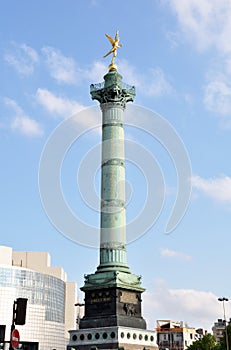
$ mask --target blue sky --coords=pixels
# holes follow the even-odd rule
[[[39,164],[43,148],[55,128],[68,117],[84,108],[97,105],[89,96],[89,84],[103,81],[110,59],[101,58],[111,47],[104,33],[113,35],[118,28],[123,45],[118,53],[117,66],[126,83],[136,86],[136,104],[157,113],[167,120],[178,134],[187,150],[192,169],[192,193],[185,216],[172,233],[166,235],[165,228],[177,193],[177,174],[170,156],[157,140],[145,133],[126,127],[127,138],[143,145],[157,160],[165,179],[166,193],[163,209],[154,226],[144,235],[128,246],[128,262],[132,272],[143,276],[143,285],[147,290],[143,296],[144,312],[149,328],[155,327],[155,319],[183,320],[192,326],[210,328],[214,321],[222,316],[222,308],[216,298],[222,296],[231,297],[228,276],[230,269],[231,179],[230,175],[231,121],[231,46],[230,42],[231,26],[231,5],[229,0],[201,0],[125,1],[110,2],[102,0],[83,1],[65,0],[32,2],[28,0],[18,2],[10,0],[2,4],[0,19],[0,64],[1,78],[0,87],[1,183],[1,245],[12,246],[14,250],[47,251],[51,254],[53,265],[63,266],[70,280],[77,281],[79,288],[83,283],[83,274],[94,272],[98,262],[98,251],[72,242],[57,231],[48,218],[41,204],[38,182]],[[62,169],[62,189],[68,204],[76,215],[81,214],[83,220],[95,226],[99,225],[99,214],[80,201],[77,183],[77,171],[85,155],[100,139],[100,132],[96,130],[87,134],[76,142],[67,154]],[[128,218],[138,214],[145,197],[145,182],[139,169],[128,162],[127,167],[127,177],[132,189],[132,194],[128,207]],[[95,121],[85,114],[78,127],[91,128]],[[151,195],[155,206],[158,194],[154,191]],[[96,174],[95,187],[99,193],[99,180]],[[231,307],[227,303],[227,317],[231,316]]]

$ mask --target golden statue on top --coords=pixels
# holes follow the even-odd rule
[[[117,66],[115,65],[114,61],[117,55],[117,49],[121,47],[122,45],[123,44],[119,44],[120,39],[119,38],[119,34],[118,29],[116,32],[115,39],[114,39],[110,36],[107,34],[105,34],[109,41],[111,42],[112,48],[108,53],[103,56],[103,59],[112,53],[113,54],[112,58],[111,63],[109,66],[109,71],[112,70],[117,70]]]

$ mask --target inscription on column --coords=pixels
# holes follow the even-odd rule
[[[91,304],[100,303],[110,302],[111,301],[111,297],[109,292],[107,290],[107,292],[91,293],[90,300],[89,300]]]

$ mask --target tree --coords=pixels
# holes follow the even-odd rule
[[[217,346],[216,338],[212,335],[209,333],[205,335],[200,339],[196,341],[191,345],[186,349],[188,350],[220,350],[218,344]],[[224,350],[226,350],[225,348]]]

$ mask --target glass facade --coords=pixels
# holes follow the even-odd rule
[[[16,326],[20,333],[20,339],[24,342],[39,342],[39,350],[64,350],[66,345],[65,334],[65,282],[60,279],[53,276],[40,273],[24,268],[16,267],[0,266],[0,325],[6,325],[5,341],[9,341],[10,335],[10,327],[12,322],[13,302],[18,298],[28,298],[27,306],[26,323],[24,326]]]

